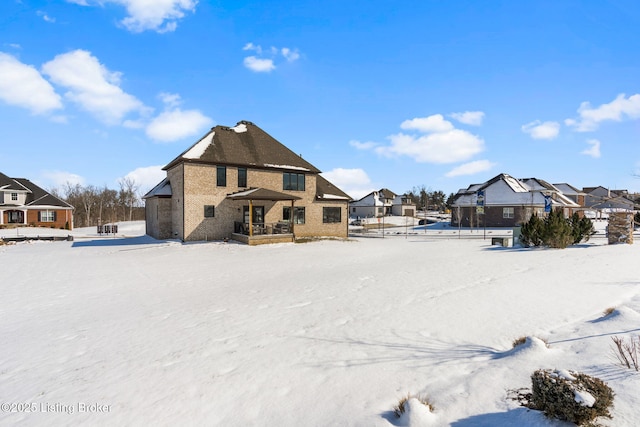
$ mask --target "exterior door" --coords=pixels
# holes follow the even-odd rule
[[[259,224],[264,223],[264,206],[253,206],[252,219],[252,224]],[[249,206],[243,206],[243,213],[244,223],[247,224],[249,223]]]
[[[11,210],[13,211],[8,211],[8,223],[24,223],[24,213],[23,211]]]

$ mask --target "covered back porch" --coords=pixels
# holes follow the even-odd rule
[[[247,201],[248,205],[243,212],[243,221],[238,221],[234,222],[234,232],[231,236],[232,239],[251,245],[267,244],[274,243],[286,243],[293,242],[295,238],[293,221],[290,217],[288,221],[270,222],[264,222],[265,214],[263,206],[255,206],[253,202],[266,201],[289,201],[291,205],[290,212],[293,212],[294,204],[296,200],[300,200],[300,197],[262,188],[255,188],[228,195],[226,199],[237,201]]]

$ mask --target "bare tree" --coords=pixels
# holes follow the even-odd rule
[[[120,187],[120,191],[119,196],[123,206],[125,209],[125,216],[128,210],[128,220],[132,221],[133,214],[133,210],[138,204],[139,197],[138,197],[137,193],[139,186],[133,178],[129,177],[123,177],[118,182]]]

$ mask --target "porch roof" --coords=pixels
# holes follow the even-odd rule
[[[246,190],[239,192],[227,195],[227,199],[238,200],[269,200],[273,201],[290,200],[300,200],[301,197],[296,196],[279,192],[272,190],[261,188],[251,188],[253,189]]]

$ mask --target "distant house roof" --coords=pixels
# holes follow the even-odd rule
[[[18,183],[28,189],[30,193],[27,197],[26,204],[28,206],[51,206],[60,208],[73,209],[73,206],[46,191],[27,179],[21,178],[14,178]]]
[[[46,191],[27,179],[23,178],[11,178],[1,173],[0,174],[0,190],[7,191],[13,191],[26,193],[26,200],[24,205],[33,207],[37,206],[61,208],[62,209],[73,209],[73,206]]]
[[[30,191],[16,180],[7,176],[0,172],[0,190],[11,190],[23,192],[27,192]]]
[[[552,184],[566,195],[571,196],[580,195],[584,195],[584,192],[573,186],[567,183],[559,183],[555,184]]]
[[[241,120],[235,127],[217,126],[213,128],[197,142],[178,156],[162,169],[167,170],[182,162],[189,162],[226,165],[244,166],[258,168],[271,168],[285,170],[315,173],[321,173],[318,169],[251,122]]]
[[[398,195],[386,188],[382,188],[379,192],[385,199],[393,199]]]
[[[477,191],[485,190],[491,187],[492,191],[491,197],[485,194],[485,205],[501,205],[518,204],[537,205],[544,206],[545,202],[545,194],[553,193],[551,204],[555,206],[578,207],[579,205],[570,199],[554,186],[543,180],[536,178],[530,178],[519,180],[507,174],[501,173],[483,184],[472,184],[465,190],[460,190],[456,195],[453,204],[455,206],[470,206],[476,204]]]

